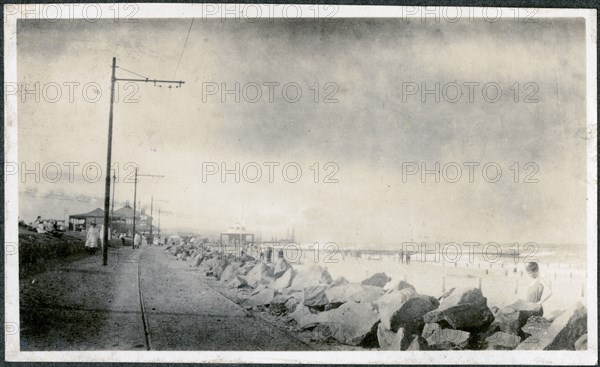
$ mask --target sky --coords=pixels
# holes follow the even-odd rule
[[[161,227],[174,229],[187,228],[203,233],[217,233],[238,222],[268,238],[282,238],[293,227],[298,241],[395,245],[402,242],[524,242],[581,244],[586,242],[585,28],[583,19],[547,19],[532,23],[469,21],[453,23],[382,19],[294,20],[229,21],[198,19],[141,19],[136,23],[65,21],[19,21],[17,39],[18,81],[31,89],[39,81],[40,101],[30,94],[22,96],[18,107],[19,163],[32,170],[38,161],[51,178],[56,174],[52,161],[61,166],[62,177],[57,183],[21,173],[19,217],[30,222],[38,215],[58,218],[103,207],[104,176],[93,183],[97,166],[105,173],[112,56],[117,58],[116,78],[150,78],[186,81],[181,88],[156,87],[150,83],[120,84],[114,109],[113,160],[118,166],[119,181],[115,187],[115,209],[133,199],[133,183],[122,182],[137,164],[140,173],[165,176],[161,178],[141,177],[138,186],[138,198],[148,211],[152,195],[161,212]],[[463,169],[458,182],[416,174],[403,177],[408,168],[432,168],[447,165],[449,178],[454,177],[454,162]],[[204,175],[208,166],[233,169],[236,162],[247,169],[238,184],[231,175]],[[481,168],[492,163],[503,171],[497,182],[486,182]],[[421,92],[438,84],[440,101]],[[233,90],[239,82],[239,103],[234,94],[221,95],[221,89]],[[466,162],[475,162],[473,182],[469,182]],[[257,165],[263,170],[259,182],[251,182]],[[462,86],[462,96],[455,101],[454,83]],[[297,182],[288,182],[295,174],[295,166],[303,171]],[[65,161],[78,163],[71,176]],[[275,164],[273,182],[269,182],[269,164]],[[68,84],[78,83],[70,101]],[[473,98],[470,102],[466,85],[473,85]],[[284,178],[281,167],[294,163]],[[500,99],[492,104],[497,88],[501,89]],[[323,182],[329,173],[338,182]],[[482,86],[492,84],[483,98]],[[496,176],[492,166],[486,178]],[[524,183],[526,176],[538,182]],[[54,97],[59,84],[61,95]]]

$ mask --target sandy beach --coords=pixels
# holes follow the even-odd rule
[[[328,256],[321,255],[318,263],[314,251],[304,251],[297,263],[291,262],[295,266],[303,267],[318,265],[326,267],[333,277],[343,276],[351,282],[359,282],[378,272],[384,272],[392,278],[390,284],[404,280],[415,286],[421,293],[438,297],[444,292],[454,287],[463,286],[478,287],[481,278],[481,289],[491,306],[501,307],[525,297],[527,288],[531,280],[524,270],[525,264],[521,261],[515,264],[513,258],[505,258],[495,263],[479,261],[455,263],[443,262],[419,263],[420,255],[412,256],[410,264],[400,262],[396,256],[376,256],[356,258],[339,254]],[[543,306],[547,313],[568,308],[574,300],[585,296],[586,273],[583,267],[562,263],[545,263],[540,270],[553,289],[553,295]]]

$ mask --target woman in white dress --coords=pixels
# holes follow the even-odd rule
[[[139,233],[136,233],[134,237],[133,249],[134,248],[140,248],[141,241],[141,237]]]
[[[96,251],[98,247],[99,237],[99,233],[96,228],[96,224],[92,223],[89,228],[87,232],[85,247],[87,252],[92,255],[95,254]]]

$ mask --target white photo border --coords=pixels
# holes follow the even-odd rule
[[[584,18],[586,26],[587,154],[587,265],[588,351],[406,351],[398,352],[376,351],[329,352],[302,352],[164,351],[68,351],[20,352],[20,332],[5,334],[5,360],[17,362],[100,362],[213,363],[278,363],[375,364],[486,364],[492,363],[529,365],[592,365],[598,363],[597,279],[597,70],[596,58],[597,42],[596,9],[536,9],[535,18]],[[275,19],[284,16],[283,9],[287,6],[287,17],[297,13],[303,18],[315,16],[316,6],[328,12],[327,7],[335,7],[335,18],[416,18],[426,16],[439,16],[439,7],[316,5],[209,4],[154,4],[135,4],[137,11],[134,18],[229,18],[237,16],[236,11],[244,6],[261,9],[262,14],[271,14]],[[61,19],[83,19],[84,15],[70,11],[69,7],[82,4],[19,4],[4,6],[4,83],[17,83],[17,61],[16,32],[18,19],[34,19],[42,17],[43,5],[61,8]],[[18,257],[5,255],[5,324],[19,323],[19,284]],[[16,174],[5,178],[5,244],[18,243],[18,180]],[[5,96],[4,115],[5,161],[18,162],[17,109],[17,94]],[[498,9],[502,18],[515,17],[515,8],[484,8],[447,7],[475,18],[486,16],[488,9]],[[101,11],[102,18],[110,18],[115,15],[114,4],[103,3],[93,5]]]

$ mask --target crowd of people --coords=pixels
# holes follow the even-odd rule
[[[90,255],[94,255],[99,247],[101,247],[103,238],[104,224],[98,230],[96,223],[91,223],[87,231],[85,244],[86,250]],[[147,246],[151,243],[155,246],[162,246],[167,244],[167,237],[157,235],[152,237],[152,241],[149,241],[149,236],[136,232],[136,233],[133,239],[133,247],[134,249]],[[128,237],[126,233],[120,233],[118,237],[124,247],[126,244],[126,238],[131,236],[130,232]],[[112,237],[117,238],[117,232],[113,230],[112,234],[109,234],[109,239]]]
[[[29,225],[29,229],[38,233],[54,235],[55,236],[61,236],[64,232],[66,230],[63,224],[59,224],[59,222],[55,220],[45,220],[39,215],[34,222]]]
[[[146,246],[150,245],[157,246],[162,246],[167,244],[168,238],[160,235],[152,236],[150,240],[148,235],[144,234],[137,232],[134,237],[133,244],[133,248],[140,248],[140,246]]]

